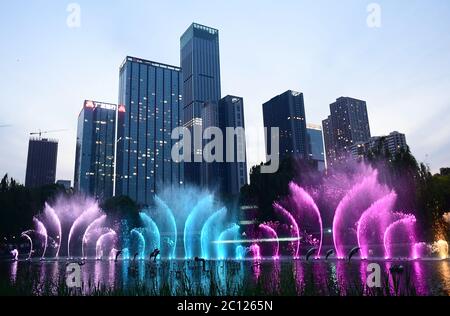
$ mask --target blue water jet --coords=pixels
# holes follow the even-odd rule
[[[172,259],[176,257],[177,233],[177,227],[175,219],[172,210],[168,206],[162,199],[155,195],[154,199],[157,209],[154,219],[158,226],[160,230],[161,236],[161,255]]]
[[[144,259],[145,257],[145,252],[146,244],[145,239],[143,235],[137,228],[131,230],[131,236],[135,236],[137,244],[135,250],[138,254],[138,259]]]
[[[224,207],[213,214],[209,217],[203,226],[201,232],[201,243],[202,257],[208,259],[214,259],[218,258],[218,244],[212,242],[218,240],[221,232],[222,232],[227,212],[227,209]]]
[[[232,253],[236,251],[236,243],[232,241],[237,241],[239,238],[239,232],[240,226],[234,223],[232,226],[226,229],[219,235],[218,242],[218,259],[224,259],[231,258],[236,255]]]
[[[186,220],[184,230],[184,240],[185,256],[188,260],[197,256],[199,257],[202,255],[201,250],[201,243],[200,236],[203,225],[205,221],[212,213],[214,211],[213,206],[213,195],[208,195],[200,200],[192,210]]]
[[[155,249],[159,249],[161,248],[160,237],[160,233],[158,228],[154,221],[145,213],[141,212],[139,214],[140,218],[144,225],[145,238],[146,237],[147,237],[146,242],[146,247],[147,247],[146,251],[152,252]]]

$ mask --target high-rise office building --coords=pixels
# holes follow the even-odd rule
[[[217,189],[219,187],[218,183],[219,175],[219,163],[215,161],[208,160],[208,157],[203,156],[203,161],[201,164],[201,187],[212,191]],[[209,128],[214,128],[219,127],[219,113],[218,104],[214,102],[206,102],[203,107],[201,112],[202,126],[202,135]],[[206,145],[212,140],[210,139],[203,139],[202,148],[207,149]],[[215,152],[212,153],[214,156]]]
[[[153,200],[153,195],[166,188],[183,186],[184,176],[183,164],[172,161],[171,152],[173,145],[178,141],[171,139],[172,130],[182,125],[182,73],[179,67],[159,63],[132,57],[127,57],[120,68],[119,97],[119,110],[123,111],[124,115],[118,117],[117,138],[117,155],[116,180],[115,191],[116,195],[126,195],[142,204],[148,204]]]
[[[334,103],[330,104],[330,115],[332,134],[332,141],[326,146],[332,146],[332,149],[326,147],[327,155],[327,162],[330,166],[337,160],[345,159],[349,153],[349,148],[353,145],[359,142],[367,142],[371,136],[367,110],[367,106],[365,101],[347,97],[339,97]],[[329,152],[330,156],[328,157]]]
[[[181,66],[183,70],[183,93],[184,97],[183,108],[183,122],[184,126],[190,129],[192,134],[194,129],[202,130],[202,110],[205,103],[217,103],[221,97],[220,70],[219,47],[219,31],[213,28],[194,23],[189,26],[180,39]],[[193,184],[201,185],[202,179],[202,163],[193,160],[201,160],[202,149],[193,147],[191,163],[185,163],[185,171],[186,181]],[[195,155],[200,158],[194,159]]]
[[[113,196],[114,165],[116,130],[116,117],[117,105],[108,103],[86,100],[83,105],[78,118],[75,165],[74,184],[74,189],[96,197],[100,199],[106,199]],[[119,115],[123,115],[123,108]]]
[[[55,183],[57,161],[58,141],[45,138],[31,138],[29,142],[25,183],[26,187],[32,188]]]
[[[248,183],[247,176],[246,151],[246,143],[244,129],[245,129],[244,116],[244,108],[243,99],[240,97],[228,95],[219,101],[219,126],[224,137],[224,162],[219,165],[220,167],[219,171],[221,182],[221,191],[227,194],[235,196],[239,194],[241,188]],[[233,128],[237,132],[233,135],[234,139],[228,139],[227,128]],[[227,156],[233,157],[232,161],[227,161]],[[241,132],[237,131],[241,128]]]
[[[308,145],[309,150],[308,151],[310,159],[316,164],[317,170],[322,171],[325,169],[324,145],[323,140],[322,129],[320,125],[311,124],[307,124]]]
[[[264,127],[267,128],[267,134],[266,151],[273,155],[271,142],[272,138],[270,134],[270,128],[275,127],[279,127],[279,154],[280,160],[289,156],[293,156],[304,159],[308,159],[308,153],[306,123],[304,103],[304,98],[302,93],[289,90],[275,97],[263,104],[263,109]]]
[[[333,134],[333,132],[331,116],[328,116],[328,118],[322,121],[323,138],[324,140],[325,152],[326,162],[327,166],[331,166],[333,163],[335,159],[335,151],[333,139],[334,139]]]

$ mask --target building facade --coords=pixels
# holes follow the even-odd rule
[[[212,161],[213,155],[218,153],[213,152],[211,157],[203,156],[203,160],[201,163],[201,180],[200,184],[202,188],[207,189],[213,191],[219,188],[220,184],[218,180],[219,178],[219,169],[220,163],[216,161]],[[207,102],[203,105],[201,114],[202,124],[202,135],[208,135],[204,133],[210,128],[215,128],[219,127],[219,110],[217,102]],[[202,139],[202,148],[208,150],[207,144],[213,139]]]
[[[368,141],[371,136],[367,110],[367,106],[365,101],[360,100],[348,97],[339,97],[334,103],[330,104],[330,109],[331,115],[324,123],[328,125],[327,129],[331,128],[331,132],[326,132],[331,134],[331,140],[326,140],[327,163],[330,167],[336,162],[345,159],[349,154],[350,147],[357,143]],[[324,138],[327,139],[328,135]]]
[[[178,141],[171,139],[172,129],[182,126],[182,91],[183,81],[181,69],[177,67],[128,56],[120,68],[119,97],[119,111],[123,111],[123,115],[118,117],[117,146],[117,159],[115,191],[116,195],[126,195],[142,204],[148,204],[153,200],[153,195],[166,188],[183,186],[184,182],[184,168],[182,163],[172,161],[171,156],[172,147]]]
[[[86,100],[78,117],[75,166],[74,183],[74,190],[85,193],[100,199],[106,199],[113,196],[115,152],[116,124],[117,105],[108,103]]]
[[[364,142],[359,142],[353,145],[349,149],[351,155],[355,158],[363,158],[367,157],[371,153],[376,152],[385,155],[389,155],[394,156],[398,153],[402,151],[407,151],[408,147],[405,134],[395,131],[385,136],[377,136],[371,137],[368,141]]]
[[[219,47],[219,31],[213,28],[194,23],[193,22],[180,38],[180,53],[181,59],[180,63],[183,70],[183,93],[184,97],[183,108],[183,125],[191,130],[192,135],[194,128],[202,131],[202,110],[205,103],[217,103],[221,97],[220,68]],[[202,179],[202,163],[193,161],[201,160],[202,150],[199,148],[192,148],[192,162],[185,164],[185,174],[187,182],[197,185],[201,185]],[[194,159],[195,155],[200,158]]]
[[[279,127],[279,158],[281,160],[289,156],[294,156],[303,159],[308,159],[308,148],[305,111],[303,94],[292,90],[288,90],[282,94],[275,97],[263,104],[263,112],[264,126],[267,130],[266,152],[272,154],[272,137],[270,134],[270,128],[275,127]]]
[[[328,118],[322,121],[322,127],[323,135],[325,150],[326,165],[328,166],[332,166],[333,162],[335,161],[335,157],[336,157],[334,144],[333,139],[333,132],[331,116],[328,116]]]
[[[309,151],[308,149],[310,159],[315,163],[317,170],[322,171],[325,169],[325,161],[324,146],[322,128],[320,125],[311,124],[307,124],[307,129],[308,141]]]
[[[33,188],[56,183],[55,182],[57,161],[58,141],[45,138],[31,138],[29,141],[27,162],[25,182],[25,186],[29,188]]]
[[[220,168],[221,190],[228,195],[235,196],[239,194],[242,187],[248,183],[247,174],[246,151],[246,147],[244,113],[244,105],[243,98],[235,96],[227,95],[219,101],[219,125],[224,137],[224,162],[220,164]],[[243,132],[234,134],[233,139],[229,139],[226,130],[228,128],[239,129]],[[233,157],[232,161],[227,161],[227,157]]]

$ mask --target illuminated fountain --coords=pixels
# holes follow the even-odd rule
[[[100,208],[96,200],[80,196],[62,197],[53,204],[46,204],[42,213],[33,219],[34,229],[23,233],[22,237],[30,242],[30,251],[27,257],[56,258],[62,255],[70,258],[128,260],[134,258],[141,260],[150,258],[150,254],[157,250],[162,260],[179,258],[192,259],[196,257],[208,260],[244,259],[248,257],[256,259],[304,258],[327,259],[334,253],[338,259],[349,258],[349,252],[359,249],[351,254],[356,258],[404,258],[415,259],[426,257],[432,247],[420,242],[416,236],[416,218],[412,215],[395,211],[397,194],[386,186],[378,183],[378,171],[369,169],[348,185],[335,209],[331,230],[334,249],[328,243],[326,254],[321,252],[324,245],[324,232],[322,215],[311,194],[294,182],[289,183],[289,194],[273,203],[274,218],[266,222],[256,222],[243,232],[239,226],[230,220],[228,211],[208,192],[181,191],[175,194],[180,199],[172,200],[155,196],[153,204],[140,211],[136,225],[129,228],[127,220],[112,221]],[[447,256],[449,246],[442,240],[434,245],[441,257]]]
[[[439,240],[432,245],[432,250],[433,252],[438,254],[440,259],[446,259],[448,258],[449,250],[449,246],[446,240]]]

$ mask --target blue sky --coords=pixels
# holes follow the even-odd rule
[[[258,0],[186,1],[141,1],[135,0],[101,1],[1,0],[0,23],[0,125],[7,124],[12,126],[0,128],[0,174],[8,173],[21,181],[25,179],[28,133],[37,130],[69,129],[50,136],[59,139],[57,179],[73,179],[77,116],[85,99],[116,103],[118,94],[118,69],[125,56],[130,55],[179,66],[179,37],[193,21],[220,29],[222,95],[231,94],[244,96],[249,166],[264,160],[264,136],[262,126],[262,103],[289,89],[304,92],[307,122],[319,123],[329,114],[329,104],[342,95],[367,100],[372,135],[381,135],[396,130],[406,133],[408,143],[418,160],[429,163],[434,171],[450,164],[450,2],[446,0],[420,1],[407,0],[385,1],[348,0],[344,1],[272,1]],[[373,1],[381,6],[381,28],[367,27],[367,7]],[[80,28],[69,28],[66,23],[68,3],[79,3],[81,10]]]

